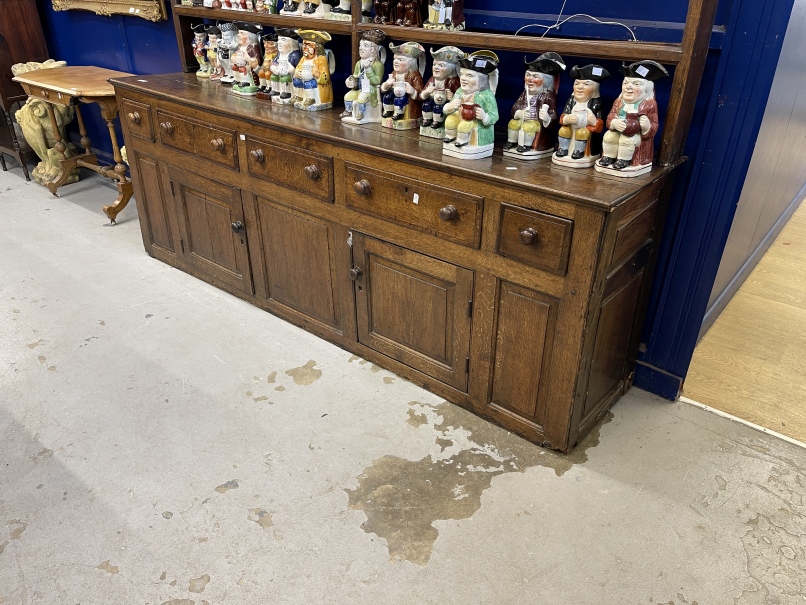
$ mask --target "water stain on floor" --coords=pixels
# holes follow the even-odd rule
[[[267,379],[267,383],[272,384],[276,382],[277,371],[273,371],[268,375]]]
[[[195,605],[196,601],[189,599],[175,599],[163,602],[161,605]]]
[[[230,490],[239,488],[239,479],[234,479],[227,482],[216,487],[215,491],[219,493],[225,493]]]
[[[28,525],[27,523],[23,522],[19,519],[15,519],[8,521],[7,525],[10,533],[10,540],[18,540],[21,536],[26,530]]]
[[[322,375],[322,370],[315,368],[316,361],[310,360],[303,366],[285,371],[285,373],[293,378],[294,382],[298,385],[307,386],[319,379]]]
[[[346,489],[349,509],[364,511],[368,520],[361,525],[365,532],[375,534],[386,540],[391,559],[404,560],[420,565],[427,565],[439,532],[432,524],[438,520],[470,518],[481,506],[481,496],[497,475],[513,472],[523,472],[530,467],[541,466],[552,469],[559,478],[576,464],[587,461],[587,449],[598,444],[600,423],[571,455],[563,455],[538,447],[447,402],[433,406],[411,401],[407,422],[417,427],[429,424],[436,438],[430,455],[415,461],[389,455],[378,459],[358,477],[358,486],[355,490]],[[613,418],[609,413],[606,422]]]
[[[204,591],[207,585],[210,581],[210,575],[205,574],[200,577],[195,579],[190,579],[189,584],[188,591],[194,593],[200,593]]]
[[[258,524],[262,529],[266,530],[273,526],[273,520],[271,514],[266,510],[258,508],[249,509],[248,520],[252,521]]]
[[[120,570],[118,566],[111,565],[110,559],[96,566],[97,568],[106,572],[114,575],[118,574]]]

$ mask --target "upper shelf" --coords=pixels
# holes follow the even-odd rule
[[[172,7],[175,15],[224,21],[236,21],[241,20],[253,23],[259,23],[265,26],[276,27],[315,29],[332,33],[350,35],[353,30],[352,22],[329,19],[257,13],[222,9],[215,9],[182,5]]]
[[[357,30],[382,29],[391,39],[433,44],[535,53],[552,51],[571,56],[600,57],[621,60],[652,60],[669,65],[677,65],[682,59],[682,48],[681,44],[593,40],[484,33],[464,31],[451,31],[370,24],[357,24]]]

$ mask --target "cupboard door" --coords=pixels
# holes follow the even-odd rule
[[[266,282],[265,295],[269,303],[279,303],[340,332],[342,322],[334,250],[335,240],[332,226],[329,222],[255,195],[255,212],[259,237],[262,242],[261,250],[254,256],[255,262],[261,262]]]
[[[171,258],[175,258],[177,251],[171,217],[174,213],[169,193],[160,172],[160,166],[157,160],[137,152],[133,152],[133,168],[136,172],[141,214],[141,226],[147,251],[152,255],[163,258],[167,255]]]
[[[540,426],[544,425],[548,376],[551,364],[558,306],[558,299],[506,282],[500,282],[493,347],[493,371],[490,400],[490,406],[509,415],[513,415]]]
[[[471,325],[470,312],[472,303],[473,275],[472,271],[354,232],[353,243],[354,266],[351,273],[355,286],[359,342],[466,393]]]
[[[180,218],[180,227],[183,239],[182,247],[186,262],[199,272],[248,293],[252,293],[252,281],[247,250],[243,211],[240,190],[170,166],[169,171],[171,184]]]

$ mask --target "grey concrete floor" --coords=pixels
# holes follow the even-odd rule
[[[0,603],[4,605],[147,604],[189,605],[338,603],[461,604],[806,604],[806,450],[684,404],[671,404],[634,389],[613,408],[611,416],[568,458],[542,450],[385,371],[145,255],[133,204],[112,228],[100,210],[116,193],[98,178],[85,176],[57,199],[12,168],[0,176]]]

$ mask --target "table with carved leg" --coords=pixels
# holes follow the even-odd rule
[[[117,78],[132,74],[91,66],[69,66],[21,74],[13,79],[21,84],[27,94],[46,102],[53,126],[56,152],[60,155],[60,173],[46,186],[58,198],[57,189],[66,183],[71,173],[79,167],[86,168],[117,182],[118,195],[114,203],[102,208],[113,225],[116,221],[116,217],[128,203],[133,193],[131,181],[126,175],[127,168],[123,161],[115,130],[114,121],[118,114],[114,88],[107,82],[111,78]],[[102,116],[108,126],[115,164],[111,166],[100,165],[96,156],[91,149],[80,107],[82,103],[95,103],[99,105]],[[53,107],[54,105],[73,106],[81,135],[80,144],[85,151],[71,158],[66,157],[66,145],[61,136]]]

